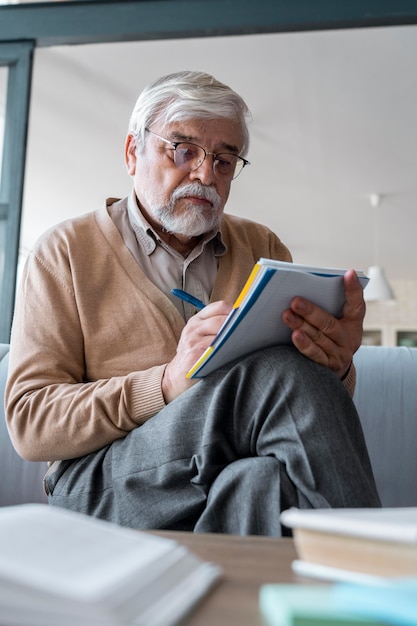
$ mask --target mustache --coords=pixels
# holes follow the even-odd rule
[[[192,196],[198,197],[206,200],[212,204],[216,210],[220,204],[221,199],[215,188],[213,187],[203,185],[197,182],[193,182],[181,187],[174,190],[171,197],[172,202],[174,203],[178,200],[185,197]]]

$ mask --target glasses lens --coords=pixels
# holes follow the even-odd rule
[[[204,150],[200,147],[194,144],[188,143],[179,143],[176,147],[174,155],[174,161],[177,167],[186,171],[191,171],[198,168],[204,160],[205,156]]]
[[[224,153],[222,154],[218,154],[214,162],[214,166],[215,174],[219,177],[233,179],[237,177],[243,168],[244,162],[242,158],[232,154],[228,153]]]
[[[218,176],[227,177],[232,177],[234,174],[236,168],[237,158],[235,155],[225,153],[216,155],[214,163],[214,168],[215,172]]]
[[[198,169],[205,160],[206,154],[205,150],[201,147],[192,143],[181,142],[176,145],[174,153],[174,161],[177,167],[188,172]],[[237,177],[242,170],[245,164],[244,159],[232,153],[223,153],[215,155],[213,165],[214,172],[217,177],[231,180]]]

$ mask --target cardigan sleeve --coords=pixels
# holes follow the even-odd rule
[[[128,333],[132,321],[123,327],[124,318],[134,306],[128,304],[128,295],[124,300],[125,314],[120,304],[120,296],[111,292],[111,262],[107,259],[107,277],[98,271],[102,278],[104,307],[89,301],[74,290],[73,284],[81,270],[64,255],[61,242],[53,238],[48,243],[48,255],[39,249],[30,255],[20,283],[13,324],[10,351],[9,372],[5,397],[6,420],[11,438],[16,449],[21,456],[31,461],[50,461],[80,457],[99,449],[126,435],[165,406],[161,385],[166,363],[162,358],[152,361],[153,354],[146,362],[141,359],[146,338],[141,339],[140,331]],[[86,266],[82,281],[86,295],[94,289],[93,282],[94,267],[80,259],[79,266]],[[175,341],[167,336],[167,346],[174,350]],[[92,375],[87,359],[93,362],[97,375]],[[121,310],[118,318],[111,313],[115,308]],[[95,325],[99,334],[94,335],[91,330]],[[99,340],[108,337],[107,345]],[[84,298],[84,309],[80,303]]]
[[[345,375],[342,379],[342,382],[346,389],[349,393],[352,398],[355,390],[356,382],[356,370],[353,361],[352,361],[348,370]]]

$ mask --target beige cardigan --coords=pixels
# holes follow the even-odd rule
[[[124,436],[164,407],[161,382],[165,366],[174,356],[184,321],[174,305],[144,274],[125,245],[105,206],[100,210],[65,222],[47,232],[37,243],[27,262],[21,282],[13,324],[8,382],[6,390],[6,418],[11,436],[18,453],[30,460],[54,460],[79,457],[99,449]],[[223,299],[233,303],[255,263],[261,256],[291,261],[290,252],[268,228],[243,219],[225,214],[222,223],[222,233],[228,252],[219,259],[219,269],[211,300]],[[118,202],[127,207],[125,198]],[[344,384],[351,388],[353,381]]]

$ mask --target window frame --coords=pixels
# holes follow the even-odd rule
[[[0,341],[4,343],[9,342],[15,298],[17,265],[18,260],[22,203],[26,153],[27,132],[33,59],[34,41],[0,44],[0,66],[8,68],[4,134],[2,166],[0,181],[0,219],[5,222],[5,242],[3,275],[0,279],[2,287],[0,297]]]

